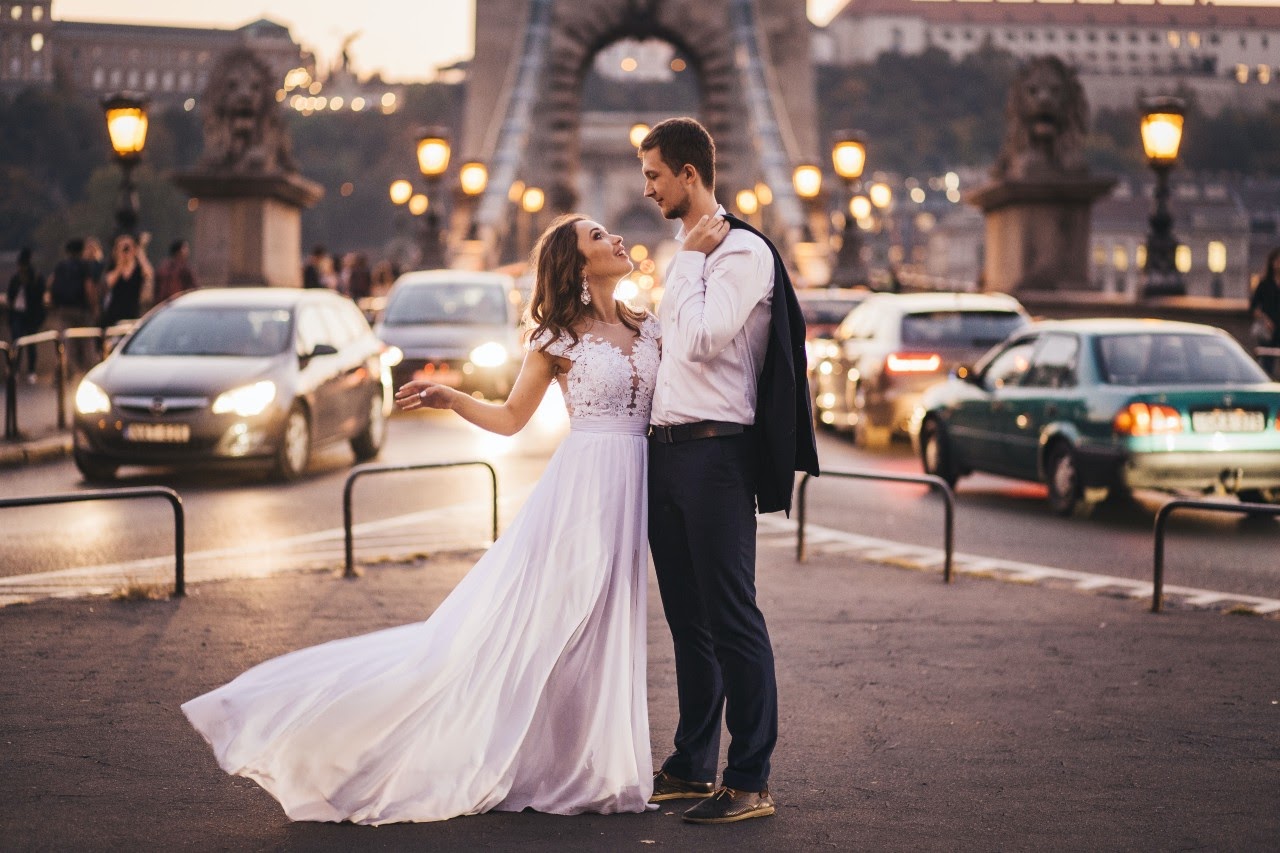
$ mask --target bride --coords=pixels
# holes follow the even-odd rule
[[[280,802],[290,819],[371,824],[437,820],[492,810],[564,813],[644,812],[652,787],[646,684],[646,429],[660,353],[657,319],[613,300],[613,289],[632,267],[620,237],[578,214],[557,218],[535,246],[536,281],[530,311],[535,326],[526,360],[508,401],[495,405],[423,380],[408,382],[395,395],[401,409],[448,408],[493,433],[514,434],[527,423],[552,380],[561,386],[571,418],[571,431],[510,527],[427,620],[296,651],[258,665],[224,686],[181,706],[226,772],[252,778]]]

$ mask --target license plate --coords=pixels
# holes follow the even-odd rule
[[[126,440],[137,442],[160,443],[187,443],[190,439],[190,426],[186,424],[162,423],[132,423],[125,426],[123,435]]]
[[[431,370],[418,370],[414,375],[414,379],[420,379],[455,388],[461,385],[463,377],[461,372],[446,366],[442,366]]]
[[[1240,409],[1227,410],[1218,409],[1206,411],[1193,412],[1191,416],[1193,429],[1197,432],[1262,432],[1265,428],[1266,417],[1263,412]]]

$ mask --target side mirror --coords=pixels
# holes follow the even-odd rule
[[[300,360],[305,363],[318,356],[334,355],[339,351],[333,345],[320,343],[316,345],[311,352],[301,356]]]

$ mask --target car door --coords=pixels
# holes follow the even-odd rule
[[[297,324],[297,352],[299,360],[300,392],[309,399],[313,440],[318,443],[332,437],[338,430],[344,407],[342,373],[339,368],[338,351],[331,328],[320,305],[313,303],[299,306]]]
[[[335,392],[336,407],[334,412],[335,428],[334,434],[345,438],[354,434],[363,422],[368,412],[371,374],[368,364],[368,352],[361,346],[359,325],[368,327],[353,303],[337,299],[321,307],[324,319],[330,329],[331,340],[338,351],[334,360],[334,370],[337,386]]]
[[[1003,429],[1005,454],[1011,476],[1032,480],[1038,479],[1041,438],[1046,427],[1063,419],[1069,420],[1078,417],[1081,403],[1077,389],[1077,381],[1080,346],[1077,335],[1059,332],[1041,334],[1031,359],[1031,365],[1017,385],[1007,389],[1004,395],[1007,418]]]
[[[951,415],[949,427],[951,440],[962,463],[977,470],[1003,474],[1011,468],[1005,458],[1005,434],[1012,422],[1009,406],[1009,395],[1029,368],[1037,337],[1029,334],[1009,343],[986,364],[974,381],[981,392],[967,396],[957,404]]]

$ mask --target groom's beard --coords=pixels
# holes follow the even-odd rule
[[[663,214],[666,219],[671,220],[679,220],[684,218],[689,212],[691,206],[691,202],[687,197],[684,201],[667,209]]]

